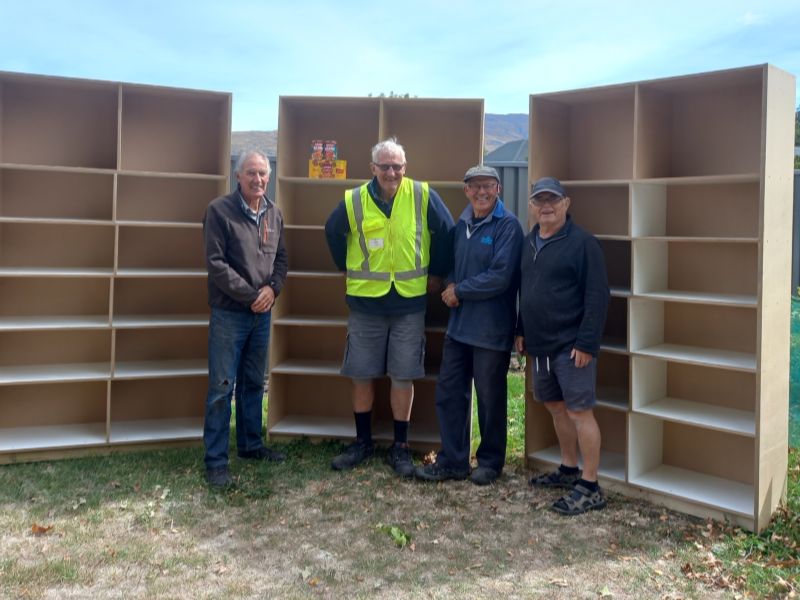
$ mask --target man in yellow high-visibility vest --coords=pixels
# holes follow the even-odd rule
[[[334,209],[325,226],[326,236],[332,257],[338,268],[346,274],[346,300],[350,310],[344,362],[340,372],[353,380],[353,406],[357,439],[331,461],[334,470],[350,469],[373,456],[372,414],[375,392],[375,379],[388,375],[391,381],[390,400],[394,423],[394,441],[386,460],[401,477],[414,477],[414,467],[408,442],[408,431],[413,398],[413,380],[424,376],[426,291],[440,291],[442,277],[447,274],[451,260],[450,237],[453,219],[439,195],[425,183],[405,178],[406,158],[404,148],[393,138],[378,143],[372,150],[371,180],[345,193],[345,199]]]

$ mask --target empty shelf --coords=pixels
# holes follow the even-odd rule
[[[193,359],[191,360],[136,361],[116,363],[114,370],[113,379],[117,380],[126,379],[181,377],[199,376],[208,375],[208,362],[204,359]]]
[[[26,316],[0,317],[0,331],[50,330],[75,329],[101,329],[109,327],[109,320],[107,315],[70,316],[47,315],[41,316]]]
[[[672,421],[738,434],[746,435],[751,437],[755,436],[755,416],[753,412],[681,399],[665,397],[637,408],[635,412],[649,415]]]
[[[148,419],[144,420],[112,422],[109,441],[113,444],[135,443],[178,440],[201,439],[203,434],[203,418],[197,417],[188,417],[186,418],[164,419]]]
[[[599,476],[607,478],[612,480],[625,482],[625,456],[620,453],[610,452],[601,450],[600,464],[598,471]],[[558,446],[552,446],[541,450],[530,453],[528,458],[551,464],[557,467],[561,462],[561,458],[560,451]],[[582,465],[582,460],[579,460],[579,465]]]
[[[87,423],[85,424],[66,424],[54,426],[22,427],[10,429],[0,429],[0,452],[16,452],[49,449],[104,445],[106,441],[106,423]]]
[[[72,364],[54,364],[32,365],[10,366],[0,367],[0,385],[59,382],[76,381],[96,381],[108,379],[111,372],[109,363],[76,363]]]
[[[673,344],[659,344],[633,351],[635,354],[679,362],[732,369],[752,372],[756,371],[756,358],[754,354],[716,349],[695,347]]]

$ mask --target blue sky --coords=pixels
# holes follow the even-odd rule
[[[279,95],[363,96],[391,91],[425,97],[485,98],[488,113],[527,113],[529,94],[657,78],[768,62],[800,75],[800,4],[799,0],[719,1],[625,1],[415,0],[379,1],[133,0],[110,1],[0,0],[0,70],[226,91],[233,92],[233,130],[275,130]]]

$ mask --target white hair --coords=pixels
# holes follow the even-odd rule
[[[238,157],[234,169],[235,173],[242,174],[242,170],[245,162],[253,156],[257,156],[263,159],[266,164],[266,172],[268,177],[271,173],[271,168],[269,159],[264,152],[257,150],[249,150],[241,153]]]
[[[383,152],[387,152],[400,155],[404,164],[406,163],[406,157],[404,147],[397,142],[397,140],[394,136],[376,144],[372,149],[372,162],[377,163],[379,159],[379,155]]]

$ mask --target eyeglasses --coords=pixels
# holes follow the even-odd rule
[[[555,196],[547,196],[549,197],[534,198],[530,198],[529,202],[535,206],[542,206],[546,204],[553,205],[557,204],[563,200],[563,197]]]
[[[488,192],[492,191],[497,188],[498,183],[494,181],[493,182],[483,183],[467,183],[467,187],[472,191],[478,191],[478,192],[483,190]]]
[[[395,172],[400,172],[405,168],[405,164],[377,163],[372,163],[383,172],[387,172],[391,169]]]

